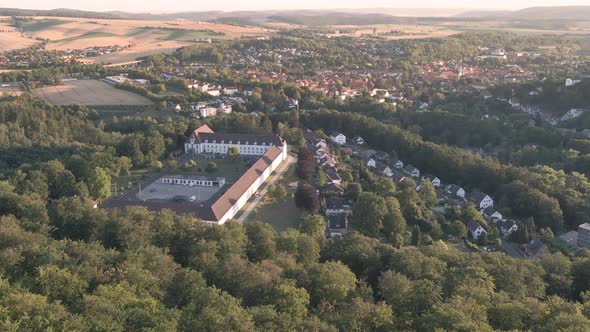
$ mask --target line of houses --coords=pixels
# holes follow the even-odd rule
[[[314,152],[317,165],[323,170],[326,175],[326,183],[323,187],[318,189],[318,194],[324,198],[322,202],[322,207],[327,219],[326,234],[331,237],[341,236],[347,232],[348,228],[348,220],[351,213],[350,205],[346,201],[344,197],[345,188],[341,185],[342,180],[338,171],[338,162],[337,157],[330,153],[328,142],[315,133],[308,130],[305,134],[305,138],[309,149]]]
[[[518,230],[518,224],[512,219],[506,218],[498,211],[494,207],[494,199],[489,195],[479,191],[474,191],[468,194],[461,186],[454,184],[444,185],[439,177],[429,174],[422,175],[420,170],[416,167],[410,164],[406,164],[400,160],[390,161],[390,156],[386,153],[377,151],[369,157],[361,158],[366,166],[376,174],[392,179],[398,183],[403,181],[407,178],[411,178],[416,181],[417,185],[416,191],[420,191],[424,182],[429,181],[435,188],[439,202],[449,206],[465,207],[468,204],[473,204],[488,222],[499,226],[501,233],[506,237]],[[475,241],[488,232],[483,224],[474,221],[466,225],[470,234]],[[338,132],[332,132],[329,139],[341,147],[347,143],[347,137],[343,134]],[[353,145],[362,145],[366,142],[360,137],[356,136],[352,140]]]

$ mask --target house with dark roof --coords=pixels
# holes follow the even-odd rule
[[[485,234],[487,235],[487,232],[479,222],[473,221],[467,225],[468,230],[472,237],[475,241],[479,240],[480,237]]]
[[[532,239],[528,244],[524,245],[524,250],[528,258],[533,259],[540,259],[550,254],[550,251],[548,247],[541,241],[537,239]]]
[[[328,167],[327,169],[326,167],[325,173],[329,183],[340,184],[341,182],[341,178],[339,175],[337,170],[333,167]]]
[[[422,181],[430,181],[431,183],[434,187],[438,187],[441,185],[441,181],[438,177],[430,175],[427,175],[422,177]]]
[[[503,215],[492,207],[493,206],[489,206],[486,208],[481,210],[482,214],[486,220],[496,223],[498,220],[502,220],[503,219]]]
[[[344,134],[337,132],[332,132],[330,135],[330,139],[335,143],[339,145],[343,145],[346,144],[346,137]]]
[[[347,232],[348,226],[348,213],[339,213],[341,214],[328,215],[328,222],[326,228],[326,232],[329,237],[339,237],[343,235]]]
[[[465,198],[465,190],[461,187],[457,185],[453,184],[446,186],[446,193],[454,196],[457,197]]]
[[[518,230],[518,226],[514,220],[510,219],[505,219],[500,222],[500,229],[502,233],[504,236],[508,236],[514,232]]]
[[[393,172],[391,168],[385,164],[381,163],[377,163],[376,167],[375,169],[378,174],[388,177],[392,177],[393,176]]]
[[[272,146],[282,147],[286,147],[286,143],[279,135],[261,135],[237,134],[215,133],[208,125],[203,125],[195,130],[188,138],[185,143],[185,153],[190,153],[201,154],[205,153],[210,154],[227,154],[230,147],[238,147],[241,155],[254,155],[263,156]]]
[[[337,214],[341,214],[345,212],[346,212],[343,203],[342,198],[338,197],[327,197],[325,201],[325,208],[326,212],[328,215]]]
[[[373,157],[377,160],[382,161],[387,161],[390,157],[391,156],[387,153],[382,151],[379,151],[375,152]]]
[[[412,177],[417,178],[420,176],[420,171],[415,167],[411,165],[406,165],[403,169],[405,173]]]
[[[333,194],[341,196],[344,194],[345,190],[342,186],[341,184],[331,183],[328,184],[322,188],[322,194],[323,192],[326,196],[327,195]]]
[[[400,160],[398,160],[394,163],[393,164],[394,168],[399,169],[403,169],[404,165],[404,163]]]
[[[365,142],[363,138],[357,135],[353,137],[353,142],[358,145],[363,145]]]
[[[494,203],[493,199],[488,195],[484,193],[478,191],[471,193],[469,196],[469,201],[473,202],[479,210],[488,208],[489,207],[493,207]]]

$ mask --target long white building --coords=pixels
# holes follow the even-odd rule
[[[279,135],[260,135],[238,134],[230,134],[214,133],[213,130],[206,125],[203,125],[195,130],[189,137],[185,143],[185,152],[199,154],[205,153],[222,154],[227,154],[229,147],[238,147],[241,155],[264,155],[272,146],[276,146],[280,148],[286,148],[287,144]]]
[[[185,153],[227,153],[229,147],[235,146],[239,148],[242,155],[255,155],[260,157],[225,193],[209,206],[201,208],[197,216],[204,221],[213,224],[222,224],[231,219],[238,213],[268,178],[288,156],[288,145],[280,136],[274,135],[216,134],[208,126],[204,125],[195,130],[187,140],[185,144]]]

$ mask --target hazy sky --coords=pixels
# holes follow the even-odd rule
[[[417,0],[410,1],[384,0],[299,0],[295,1],[245,0],[223,0],[219,1],[203,0],[98,0],[91,1],[85,0],[74,1],[69,0],[0,0],[0,7],[41,9],[70,8],[85,10],[102,11],[118,10],[136,12],[164,12],[220,10],[228,11],[239,10],[282,9],[318,9],[341,8],[456,8],[515,9],[536,6],[590,5],[590,0],[497,0],[493,1],[475,0]]]

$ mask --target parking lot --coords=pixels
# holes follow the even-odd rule
[[[157,180],[145,188],[142,188],[141,194],[137,194],[137,199],[144,200],[150,200],[154,199],[163,200],[173,200],[178,199],[188,200],[193,196],[197,197],[193,203],[200,203],[208,200],[221,189],[218,187],[191,186],[167,184],[161,182],[161,180]]]

